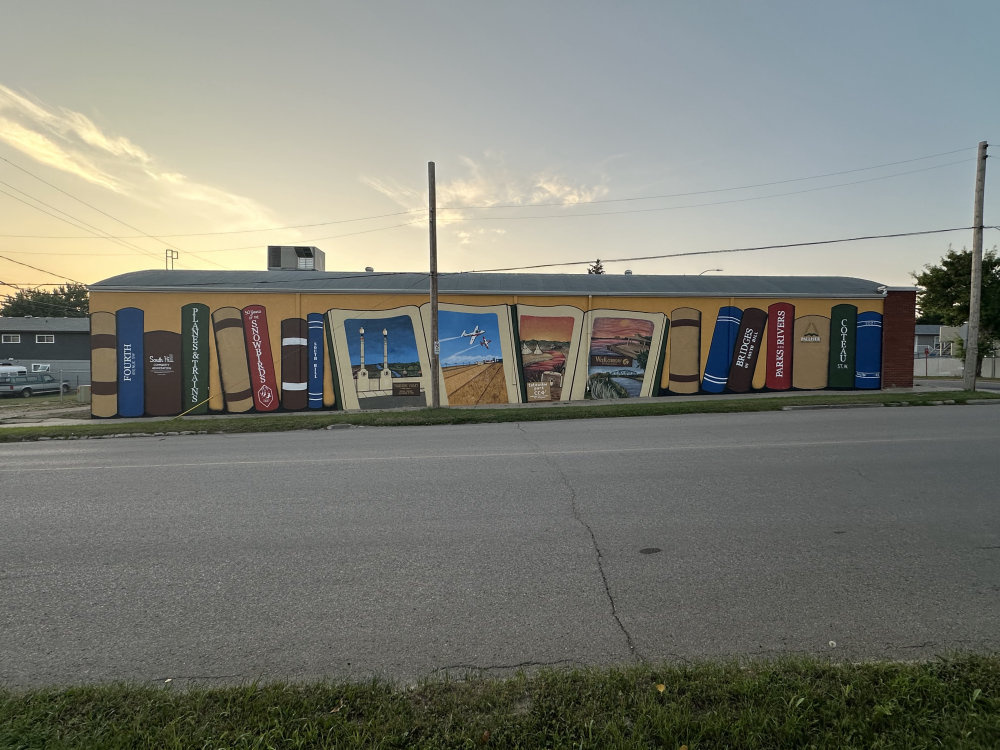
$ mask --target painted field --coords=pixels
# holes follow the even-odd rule
[[[502,362],[449,367],[443,370],[449,405],[469,405],[499,403],[508,403]]]

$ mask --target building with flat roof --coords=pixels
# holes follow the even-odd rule
[[[0,317],[0,364],[23,365],[28,372],[49,372],[76,387],[90,382],[90,345],[89,334],[90,322],[88,318],[44,317]]]
[[[132,416],[207,411],[232,412],[315,409],[365,409],[428,405],[434,376],[438,379],[442,405],[563,401],[704,393],[899,387],[912,386],[915,288],[890,288],[870,280],[846,277],[661,276],[657,275],[464,273],[438,275],[439,310],[435,322],[429,301],[430,278],[428,274],[274,269],[266,271],[139,271],[110,278],[91,285],[93,408],[95,416]],[[433,373],[435,347],[439,365]]]

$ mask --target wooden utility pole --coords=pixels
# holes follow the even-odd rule
[[[431,356],[431,408],[438,408],[440,404],[440,387],[438,374],[439,370],[440,347],[438,327],[438,283],[437,260],[435,168],[434,162],[428,162],[428,182],[430,269],[430,298],[432,351]]]
[[[978,341],[980,321],[982,274],[982,251],[985,174],[988,143],[984,141],[979,143],[974,206],[972,261],[970,288],[970,300],[963,383],[963,388],[970,391],[975,389],[978,358]]]

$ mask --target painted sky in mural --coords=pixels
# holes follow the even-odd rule
[[[439,341],[441,345],[440,362],[442,367],[479,363],[485,360],[502,359],[498,318],[495,313],[474,313],[444,310],[440,310],[438,318]],[[481,330],[482,334],[472,335]]]
[[[382,365],[385,330],[388,347],[388,363],[393,364],[420,364],[412,322],[408,316],[395,316],[386,318],[362,318],[345,320],[344,325],[350,358],[351,366],[359,366],[361,362],[361,329],[365,330],[365,365]]]

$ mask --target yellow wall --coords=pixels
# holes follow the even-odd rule
[[[329,309],[362,310],[383,310],[408,305],[420,306],[428,302],[428,294],[361,294],[276,292],[272,291],[238,292],[225,291],[113,292],[93,290],[90,297],[91,312],[114,312],[127,306],[143,309],[145,330],[180,331],[181,307],[189,303],[206,304],[212,312],[222,307],[242,308],[256,303],[267,308],[271,353],[280,353],[280,321],[286,318],[304,318],[311,313],[326,313]],[[465,295],[441,294],[438,302],[468,305],[514,305],[519,303],[536,306],[570,305],[582,310],[605,309],[670,314],[675,308],[692,307],[702,313],[702,373],[708,357],[710,339],[719,308],[724,306],[766,308],[773,303],[789,302],[795,306],[796,317],[813,314],[829,317],[833,306],[844,303],[856,305],[859,312],[883,312],[883,299],[704,297],[630,297],[626,296],[548,295],[544,296],[499,294]],[[217,360],[213,355],[210,376],[210,408],[217,411],[224,408]],[[755,388],[763,387],[763,370],[766,354],[766,339],[762,341],[754,383]],[[324,405],[333,406],[332,368],[326,367]],[[661,386],[666,388],[668,374],[665,366]],[[668,334],[665,362],[669,362],[670,338]],[[276,367],[280,366],[280,356],[275,356]]]

